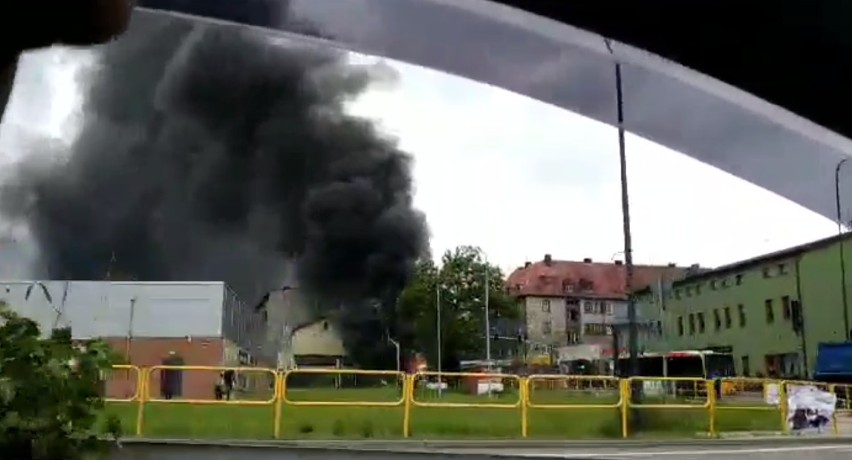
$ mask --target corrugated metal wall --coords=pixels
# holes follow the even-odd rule
[[[275,346],[267,342],[267,322],[263,311],[256,309],[254,305],[245,302],[236,295],[234,291],[225,286],[225,294],[222,313],[222,330],[223,336],[235,344],[242,350],[251,354],[254,359],[264,359],[268,364],[275,363]]]
[[[223,305],[225,301],[226,287],[222,282],[164,282],[48,281],[0,281],[0,300],[5,301],[16,311],[38,322],[44,332],[56,327],[72,326],[72,335],[78,339],[98,337],[160,337],[164,338],[205,336],[212,337],[222,336]]]

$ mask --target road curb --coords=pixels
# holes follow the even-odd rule
[[[732,438],[722,439],[628,440],[591,440],[587,441],[543,440],[360,440],[269,440],[265,441],[245,440],[210,440],[135,438],[122,439],[122,444],[136,444],[211,447],[245,447],[317,450],[331,450],[401,452],[423,452],[428,450],[441,449],[462,453],[466,450],[483,449],[551,449],[555,448],[574,449],[617,448],[652,448],[686,446],[691,447],[745,446],[766,445],[822,445],[845,444],[852,445],[852,437],[842,436],[772,436],[766,437]]]

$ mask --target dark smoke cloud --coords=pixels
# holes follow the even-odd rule
[[[134,33],[103,50],[98,63],[83,73],[87,89],[81,130],[68,151],[35,151],[17,168],[0,196],[3,214],[27,222],[38,243],[49,277],[69,279],[102,279],[107,275],[143,280],[225,280],[245,298],[282,285],[294,260],[299,285],[336,299],[380,298],[404,285],[427,242],[424,217],[412,207],[410,159],[368,121],[345,114],[344,104],[368,87],[375,73],[345,64],[340,54],[279,43],[237,27],[195,25],[181,19],[142,15],[135,18]]]

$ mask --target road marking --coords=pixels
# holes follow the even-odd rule
[[[638,457],[669,456],[721,455],[749,455],[753,454],[787,452],[805,451],[830,450],[842,452],[852,452],[852,447],[845,445],[817,445],[815,446],[793,446],[780,448],[756,448],[734,449],[699,450],[679,451],[656,451],[652,450],[646,451],[620,452],[580,452],[576,453],[568,451],[564,453],[553,454],[545,453],[518,454],[517,456],[529,458],[594,458],[598,457],[609,458]]]

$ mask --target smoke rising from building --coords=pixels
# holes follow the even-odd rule
[[[279,287],[293,275],[302,288],[339,300],[379,297],[402,287],[428,242],[424,216],[412,207],[411,160],[368,121],[345,114],[345,103],[363,91],[376,76],[368,69],[346,65],[341,54],[277,42],[238,27],[197,25],[182,19],[142,15],[136,18],[133,33],[105,49],[82,77],[86,95],[79,134],[69,147],[36,148],[6,179],[0,198],[0,212],[9,219],[26,222],[39,247],[42,263],[51,279],[102,279],[107,276],[144,280],[224,280],[247,300]]]

